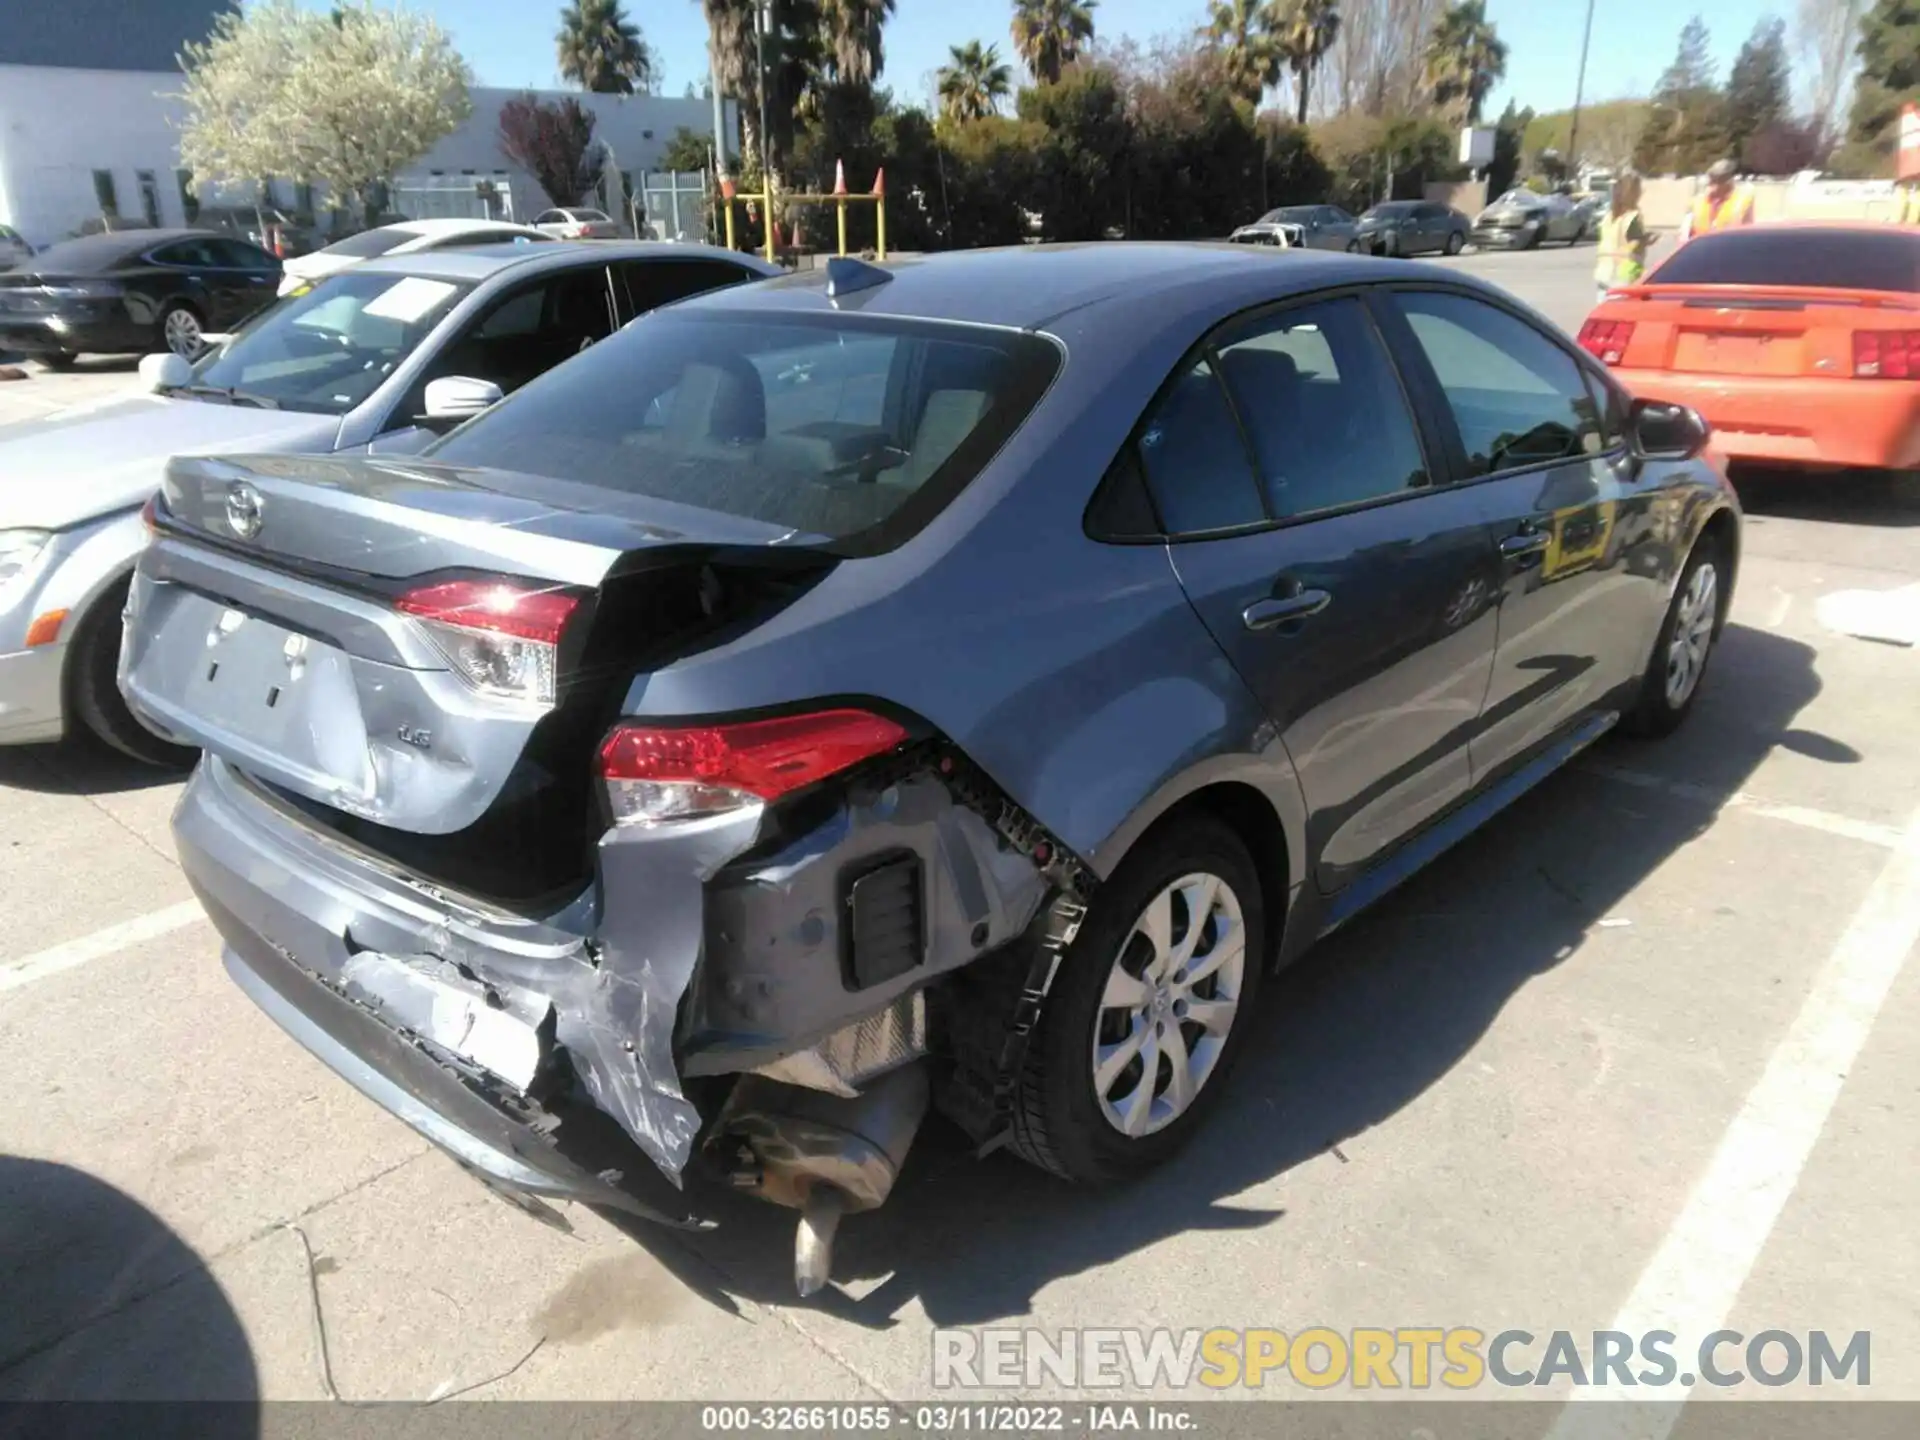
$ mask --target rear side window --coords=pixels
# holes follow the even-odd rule
[[[1267,519],[1233,410],[1212,364],[1203,359],[1190,366],[1167,386],[1142,424],[1134,447],[1167,534],[1176,537],[1263,523]]]
[[[1542,463],[1597,454],[1605,448],[1596,407],[1579,365],[1573,357],[1528,324],[1483,301],[1455,294],[1402,292],[1394,296],[1442,387],[1465,449],[1469,475],[1480,476]]]
[[[1920,293],[1920,234],[1894,227],[1870,231],[1754,227],[1715,232],[1690,240],[1647,278],[1653,284],[1768,285]]]
[[[1426,467],[1413,420],[1383,347],[1359,300],[1341,299],[1297,307],[1241,324],[1216,340],[1218,360],[1252,448],[1269,517],[1287,519],[1392,495],[1427,483]]]
[[[591,488],[616,509],[622,495],[677,503],[822,536],[847,554],[891,548],[919,528],[981,470],[1030,412],[1058,368],[1059,351],[1039,337],[893,319],[716,313],[702,309],[647,316],[464,426],[427,452],[440,461],[489,466]]]

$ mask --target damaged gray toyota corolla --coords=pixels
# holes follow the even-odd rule
[[[1738,513],[1690,411],[1633,403],[1563,335],[1488,286],[1414,265],[1218,248],[1119,245],[953,255],[884,270],[858,263],[670,306],[539,379],[415,459],[177,459],[154,506],[125,628],[121,686],[145,724],[207,752],[174,818],[182,864],[225,940],[228,971],[263,1009],[338,1073],[509,1195],[563,1197],[692,1225],[698,1173],[801,1210],[795,1274],[803,1293],[826,1283],[839,1215],[883,1203],[928,1107],[1070,1180],[1105,1181],[1162,1160],[1203,1118],[1251,1029],[1259,980],[1620,721],[1658,733],[1688,713],[1724,617],[1738,551]]]

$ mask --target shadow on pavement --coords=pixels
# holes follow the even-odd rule
[[[1729,473],[1744,511],[1751,516],[1830,522],[1839,524],[1896,527],[1920,526],[1920,480],[1898,472],[1859,470],[1824,472],[1743,464],[1731,467]]]
[[[1819,690],[1812,649],[1776,633],[1730,625],[1695,715],[1666,743],[1606,742],[1596,760],[1693,786],[1681,795],[1636,786],[1627,805],[1616,782],[1574,770],[1554,777],[1268,985],[1256,1034],[1221,1106],[1183,1154],[1157,1172],[1110,1192],[1077,1191],[1003,1154],[976,1163],[946,1124],[930,1120],[888,1205],[842,1226],[834,1280],[864,1297],[829,1290],[812,1303],[858,1324],[885,1329],[915,1299],[933,1325],[978,1325],[1030,1313],[1037,1292],[1063,1277],[1099,1268],[1184,1231],[1272,1229],[1277,1255],[1284,1253],[1287,1204],[1234,1198],[1394,1116],[1459,1064],[1519,988],[1578,951],[1589,927],[1713,821],[1719,797],[1732,796],[1786,734],[1823,742],[1834,759],[1853,758],[1851,747],[1789,727]],[[672,1239],[646,1226],[632,1233],[693,1282],[791,1307],[793,1213],[732,1195],[719,1201],[720,1230]],[[678,1265],[664,1252],[683,1245],[688,1253]]]
[[[242,1324],[210,1271],[193,1249],[141,1204],[108,1184],[63,1164],[0,1156],[0,1293],[0,1401],[218,1401],[218,1406],[193,1406],[197,1432],[237,1439],[259,1433],[259,1385],[253,1354]],[[0,1408],[0,1435],[69,1432],[73,1414],[63,1408],[40,1413]],[[85,1431],[114,1411],[91,1417]]]
[[[0,787],[54,794],[85,795],[123,793],[181,782],[189,772],[147,764],[124,755],[84,734],[55,744],[0,747]]]

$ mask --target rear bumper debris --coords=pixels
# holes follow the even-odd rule
[[[923,1096],[931,1041],[928,998],[942,979],[986,956],[1021,958],[1077,862],[1009,807],[998,808],[956,764],[920,755],[810,814],[807,829],[765,837],[759,809],[679,826],[614,828],[599,843],[597,883],[549,916],[522,916],[437,887],[331,832],[213,755],[196,770],[173,820],[182,866],[225,941],[228,971],[264,1011],[342,1077],[483,1177],[513,1193],[571,1198],[682,1226],[695,1223],[679,1190],[699,1143],[749,1143],[756,1175],[779,1170],[780,1183],[748,1187],[812,1213],[806,1284],[820,1276],[832,1234],[825,1210],[867,1208],[885,1198],[885,1185],[846,1186],[843,1145],[814,1142],[833,1123],[878,1145],[889,1177],[903,1158],[925,1102],[880,1104],[910,1069]],[[749,1077],[755,1122],[733,1137],[717,1090],[703,1115],[681,1077]],[[1006,1031],[1025,1038],[1058,952],[1027,983]],[[886,925],[861,917],[869,893]],[[989,1063],[981,1098],[998,1105]]]

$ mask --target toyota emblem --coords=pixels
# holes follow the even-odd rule
[[[243,540],[252,540],[259,534],[262,524],[263,505],[262,498],[254,487],[243,481],[236,481],[228,487],[226,502],[226,517],[228,525],[235,536]]]

